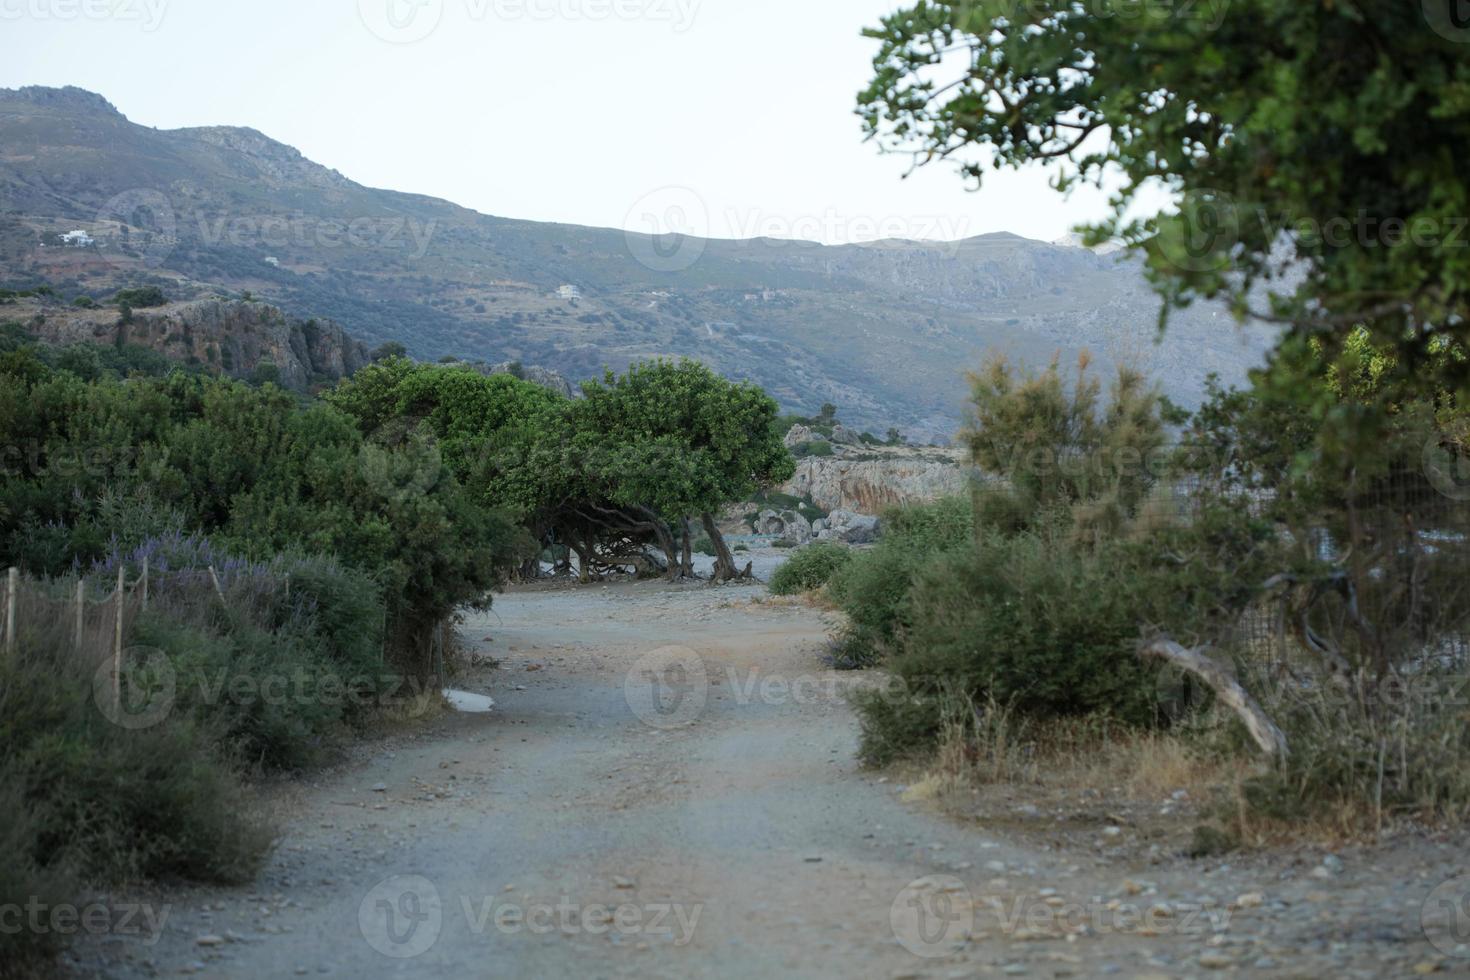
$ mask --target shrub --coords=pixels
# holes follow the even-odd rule
[[[270,846],[271,834],[253,815],[233,758],[221,745],[216,731],[181,712],[172,712],[154,727],[131,730],[113,724],[93,702],[93,672],[67,639],[64,625],[47,624],[23,630],[16,653],[0,662],[0,783],[12,797],[5,808],[8,840],[6,886],[64,889],[70,881],[121,883],[146,878],[181,878],[232,883],[252,878]]]
[[[146,556],[151,567],[153,600],[149,613],[139,618],[134,634],[136,644],[164,652],[176,676],[176,710],[210,722],[225,742],[244,759],[268,769],[298,769],[313,762],[324,745],[386,686],[396,682],[390,669],[382,665],[384,608],[373,579],[323,557],[282,555],[268,563],[252,564],[218,552],[206,539],[178,534],[148,541],[124,557],[116,554],[96,567],[109,579],[120,561],[136,569]],[[208,570],[212,566],[221,580],[226,604],[219,603]]]
[[[1154,482],[1165,443],[1165,421],[1180,421],[1173,407],[1134,370],[1120,369],[1105,405],[1100,381],[1090,373],[1090,356],[1084,353],[1079,360],[1074,381],[1067,382],[1055,361],[1041,374],[1013,369],[1004,359],[995,358],[971,378],[974,425],[961,435],[976,466],[986,472],[1002,476],[1018,497],[1043,519],[1053,510],[1091,501],[1110,500],[1125,514],[1136,508]]]
[[[907,630],[911,622],[911,589],[917,572],[949,549],[968,547],[973,540],[974,528],[970,503],[962,498],[949,498],[938,502],[895,509],[884,515],[883,536],[875,548],[859,553],[832,576],[828,589],[848,617],[851,625],[839,642],[841,662],[855,666],[877,663]]]
[[[71,900],[76,889],[76,882],[67,870],[57,867],[44,868],[37,862],[39,829],[36,818],[26,807],[25,790],[4,766],[0,766],[0,809],[6,816],[0,823],[0,845],[7,857],[0,865],[0,907],[23,907],[32,901],[55,907]],[[46,976],[53,956],[61,950],[64,939],[53,931],[22,930],[0,929],[0,976]]]
[[[1155,670],[1143,664],[1137,654],[1141,607],[1123,548],[1081,549],[1040,534],[988,535],[978,547],[949,552],[916,573],[902,649],[889,658],[889,668],[903,683],[911,702],[905,716],[918,720],[927,708],[930,718],[907,732],[928,738],[940,730],[944,698],[958,696],[977,703],[1002,702],[1027,719],[1107,714],[1141,726],[1156,721]],[[877,715],[864,732],[868,740],[891,738],[891,718]],[[892,754],[898,748],[875,746],[864,750],[870,756]]]
[[[114,300],[120,307],[125,306],[136,309],[157,307],[165,305],[170,301],[161,289],[155,286],[143,287],[119,290],[114,296]]]
[[[828,542],[819,542],[800,549],[775,571],[770,583],[770,591],[777,595],[789,595],[813,590],[825,586],[832,576],[852,560],[852,552],[846,547]]]
[[[1239,836],[1250,837],[1254,821],[1287,826],[1324,818],[1338,824],[1332,830],[1350,834],[1367,826],[1376,829],[1404,814],[1432,823],[1460,823],[1470,818],[1470,725],[1466,725],[1465,706],[1469,689],[1462,664],[1440,663],[1395,678],[1391,695],[1337,682],[1295,684],[1272,678],[1260,669],[1249,670],[1244,681],[1286,735],[1291,750],[1285,761],[1243,782],[1239,800],[1225,816]],[[1231,724],[1214,729],[1227,750],[1250,752],[1241,727]]]

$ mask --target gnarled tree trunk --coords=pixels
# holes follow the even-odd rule
[[[733,556],[726,544],[712,514],[707,512],[702,515],[703,526],[712,543],[716,553],[716,560],[713,578],[714,582],[727,582],[738,578],[740,574],[736,568]]]
[[[689,519],[686,515],[682,520],[682,542],[680,574],[682,578],[689,579],[696,578],[692,560],[692,527]]]

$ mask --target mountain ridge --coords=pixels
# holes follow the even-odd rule
[[[729,375],[764,385],[789,410],[809,413],[832,401],[856,424],[878,432],[894,425],[924,440],[948,437],[963,413],[964,375],[993,350],[1034,365],[1090,348],[1104,365],[1132,361],[1156,378],[1175,401],[1195,403],[1210,370],[1235,381],[1269,349],[1269,331],[1236,329],[1220,311],[1194,307],[1173,318],[1168,345],[1152,346],[1159,304],[1130,260],[1000,232],[952,242],[894,241],[844,245],[773,239],[657,238],[610,229],[492,217],[431,196],[365,187],[253,128],[214,126],[158,130],[132,123],[103,97],[81,89],[0,89],[0,273],[17,285],[49,281],[94,294],[123,284],[160,283],[177,299],[246,290],[299,316],[331,318],[371,345],[397,339],[423,360],[447,357],[543,365],[577,381],[651,357],[694,357]],[[85,229],[97,242],[85,248],[60,248],[60,234]]]

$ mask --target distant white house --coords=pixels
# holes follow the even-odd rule
[[[558,297],[564,300],[575,300],[581,298],[581,292],[579,286],[568,284],[564,284],[558,288],[557,293]]]
[[[63,244],[68,247],[75,247],[79,248],[86,247],[93,245],[96,241],[84,230],[74,230],[60,236]]]
[[[264,259],[265,263],[275,268],[280,268],[280,263],[279,259],[273,256],[269,256]]]

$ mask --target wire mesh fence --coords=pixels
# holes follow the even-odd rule
[[[146,567],[133,577],[121,569],[116,578],[81,575],[52,579],[35,578],[11,567],[5,578],[3,645],[7,656],[18,656],[22,650],[40,651],[52,657],[62,653],[89,672],[97,672],[115,699],[119,694],[122,661],[128,638],[139,614],[147,607],[149,583]]]

